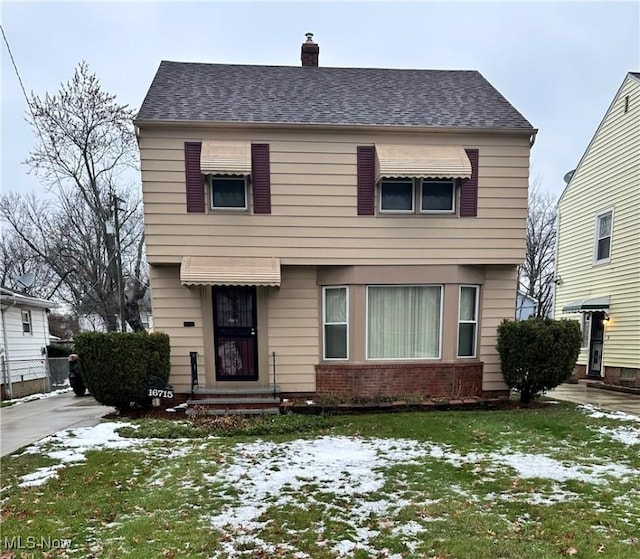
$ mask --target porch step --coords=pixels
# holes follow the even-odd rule
[[[276,386],[268,386],[239,388],[218,389],[204,388],[197,388],[192,395],[192,399],[196,399],[200,396],[208,397],[210,398],[238,396],[251,395],[271,395],[280,393],[280,388],[277,384]]]
[[[196,410],[189,407],[186,411],[186,415],[189,416],[204,415],[211,416],[234,415],[275,415],[280,413],[279,407],[259,408],[232,408],[222,409],[217,407],[215,408],[207,408],[200,410]]]
[[[280,402],[280,398],[254,398],[250,397],[246,398],[240,397],[231,397],[229,398],[213,398],[191,399],[187,401],[188,406],[199,405],[204,405],[202,406],[210,405],[221,406],[243,404],[266,404],[279,406]]]

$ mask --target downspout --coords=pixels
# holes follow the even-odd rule
[[[8,341],[6,324],[5,319],[5,311],[15,306],[16,302],[14,299],[12,304],[8,307],[0,309],[3,333],[3,351],[0,357],[3,360],[0,364],[2,368],[2,381],[5,386],[5,394],[10,397],[12,396],[10,377],[10,373],[8,369]]]

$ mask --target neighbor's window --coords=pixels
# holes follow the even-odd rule
[[[613,210],[607,210],[596,215],[596,235],[595,258],[595,263],[606,262],[610,260],[613,217]]]
[[[440,357],[441,301],[442,286],[424,285],[415,286],[367,286],[367,359],[432,359]]]
[[[22,327],[23,333],[32,334],[32,322],[31,311],[23,311],[21,312],[22,318]]]
[[[246,177],[217,175],[212,175],[210,180],[211,182],[211,204],[213,209],[232,210],[245,210],[248,208],[247,201],[247,181]]]
[[[453,213],[455,210],[455,184],[453,180],[441,180],[423,179],[421,183],[421,212],[426,213]]]
[[[395,212],[412,213],[414,210],[414,198],[413,179],[383,179],[380,183],[380,212]]]
[[[591,313],[584,312],[586,313],[582,313],[581,325],[582,335],[582,340],[581,347],[585,348],[589,346],[590,333],[591,329],[591,320],[592,316]]]
[[[457,353],[458,357],[475,357],[476,353],[477,326],[478,286],[460,286],[459,303],[458,336],[458,349]]]
[[[348,291],[346,287],[324,287],[323,290],[323,355],[324,359],[348,359]]]

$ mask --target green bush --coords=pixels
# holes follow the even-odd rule
[[[145,407],[151,402],[147,395],[147,377],[153,374],[166,382],[169,376],[170,366],[169,360],[170,354],[169,336],[162,333],[149,334],[145,332],[130,333],[110,332],[108,333],[83,333],[75,336],[75,346],[79,359],[81,374],[88,389],[98,402],[108,406],[113,406],[122,411],[134,406]]]
[[[501,359],[502,371],[506,385],[520,392],[520,401],[526,404],[543,392],[560,384],[568,379],[574,369],[580,350],[582,336],[578,322],[573,320],[556,320],[540,318],[532,318],[525,321],[504,320],[498,327],[498,340],[497,349]]]

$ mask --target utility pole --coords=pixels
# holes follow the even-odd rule
[[[126,322],[124,314],[125,303],[124,298],[124,292],[122,282],[122,266],[121,247],[120,234],[119,211],[120,210],[119,203],[124,203],[125,201],[118,197],[114,191],[111,192],[111,208],[113,220],[113,230],[108,226],[108,234],[114,234],[114,260],[112,270],[115,268],[112,277],[115,281],[117,292],[119,310],[120,328],[122,332],[126,332]]]

